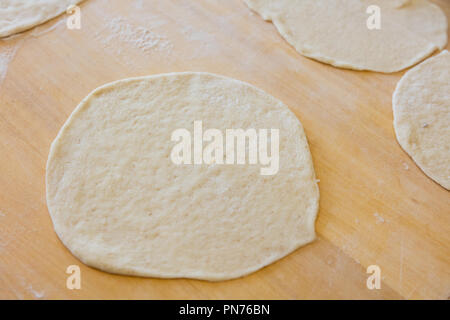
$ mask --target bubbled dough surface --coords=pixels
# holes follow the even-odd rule
[[[183,277],[213,280],[222,280],[243,276],[277,260],[315,238],[314,224],[318,208],[319,193],[307,141],[301,123],[284,104],[255,87],[236,80],[205,73],[182,73],[123,80],[98,88],[81,102],[63,127],[52,145],[47,165],[47,202],[56,232],[64,244],[84,263],[110,272],[155,277]],[[223,131],[227,128],[280,128],[280,168],[278,174],[271,176],[260,176],[259,166],[206,166],[174,165],[170,159],[171,149],[175,143],[170,141],[172,130],[186,128],[193,132],[193,120],[203,120],[203,129],[216,128]]]

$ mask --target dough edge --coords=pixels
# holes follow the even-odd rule
[[[435,52],[439,50],[443,50],[448,42],[448,37],[446,42],[441,45],[436,45],[430,42],[428,46],[422,53],[411,60],[396,68],[389,70],[375,69],[377,68],[370,69],[363,66],[353,64],[349,62],[336,60],[331,57],[318,53],[308,52],[307,45],[299,46],[301,45],[290,36],[288,30],[282,23],[266,14],[257,8],[251,0],[244,0],[247,6],[256,13],[260,15],[266,22],[272,22],[283,39],[300,54],[308,58],[339,68],[360,71],[370,71],[384,73],[388,74],[398,72],[415,66],[429,57]],[[430,5],[441,12],[446,23],[445,30],[448,30],[448,21],[446,16],[436,4],[429,2]]]
[[[43,24],[65,13],[66,9],[62,11],[57,10],[53,13],[43,18],[40,18],[36,16],[30,21],[26,23],[16,25],[4,28],[5,29],[0,29],[0,39],[5,38],[16,35],[31,29],[35,27]],[[86,0],[72,0],[73,5],[78,5]]]
[[[433,173],[428,170],[427,165],[422,163],[416,158],[412,149],[402,137],[400,137],[401,131],[398,126],[396,114],[396,108],[398,96],[400,91],[408,80],[408,75],[418,72],[419,68],[426,67],[430,63],[432,63],[434,58],[438,57],[444,54],[449,54],[449,50],[443,50],[438,54],[429,58],[407,71],[402,77],[397,84],[394,92],[392,97],[393,115],[393,125],[396,138],[397,141],[401,147],[408,155],[426,176],[445,189],[450,191],[450,185],[444,185],[441,180],[440,177],[436,177]]]
[[[61,142],[61,137],[70,125],[77,114],[83,112],[88,105],[87,103],[91,98],[116,85],[148,79],[168,76],[187,75],[203,75],[216,77],[229,80],[250,87],[267,96],[277,101],[281,101],[263,90],[249,83],[222,75],[208,72],[197,72],[187,71],[185,72],[173,72],[142,76],[126,78],[103,84],[92,91],[77,105],[59,131],[56,137],[51,144],[46,166],[46,198],[47,206],[52,222],[53,228],[59,239],[66,248],[78,259],[84,264],[99,270],[113,274],[152,278],[169,279],[191,279],[195,280],[216,282],[236,279],[244,277],[266,267],[291,254],[298,249],[311,243],[316,239],[316,235],[315,224],[319,210],[320,193],[317,180],[313,183],[315,198],[314,205],[311,209],[314,213],[307,216],[306,229],[311,232],[295,245],[290,248],[281,254],[274,256],[263,263],[247,269],[239,269],[239,271],[232,273],[209,273],[199,272],[196,274],[191,273],[185,274],[172,274],[166,273],[162,274],[158,272],[136,267],[117,267],[97,260],[89,255],[86,257],[81,251],[69,245],[63,234],[60,233],[61,229],[56,227],[50,207],[51,200],[47,191],[49,188],[49,165],[55,153]],[[315,180],[316,178],[312,156],[306,134],[302,124],[298,118],[286,104],[282,103],[297,120],[300,132],[305,137],[306,147],[309,152],[308,157],[308,165],[311,167]]]

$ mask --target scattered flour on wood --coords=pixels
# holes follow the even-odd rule
[[[111,19],[103,29],[96,33],[96,37],[104,46],[110,50],[114,50],[118,54],[122,54],[122,49],[117,44],[118,41],[141,50],[145,53],[148,53],[154,50],[162,52],[167,54],[171,52],[173,45],[166,37],[156,33],[146,27],[133,25],[129,23],[122,17],[117,17]]]
[[[214,56],[220,52],[220,46],[217,41],[216,37],[212,34],[204,30],[196,29],[190,26],[184,26],[181,31],[185,40],[186,40],[192,44],[194,49],[190,52],[193,58],[198,58],[208,56]]]
[[[18,45],[10,44],[4,44],[0,41],[1,46],[0,47],[0,84],[2,83],[6,76],[8,69],[9,65],[12,60],[13,59],[18,47]]]

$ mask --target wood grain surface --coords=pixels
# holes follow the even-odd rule
[[[394,132],[391,100],[396,84],[404,72],[388,74],[342,70],[303,57],[281,38],[274,26],[252,13],[241,0],[180,0],[124,1],[88,0],[81,4],[81,30],[68,30],[64,15],[32,30],[0,42],[0,60],[9,67],[0,86],[0,298],[11,299],[115,299],[169,299],[249,298],[256,299],[448,299],[450,294],[450,194],[423,174],[397,143]],[[50,145],[64,122],[79,102],[91,91],[102,84],[122,78],[176,71],[207,71],[246,81],[266,91],[287,104],[303,123],[310,144],[321,193],[320,210],[316,226],[319,239],[277,262],[249,276],[235,280],[216,283],[182,279],[172,280],[150,279],[109,274],[85,266],[64,247],[54,232],[45,201],[45,167]],[[77,290],[66,289],[66,268],[70,265],[80,265],[83,288]],[[379,265],[382,276],[381,290],[369,290],[366,286],[368,265]],[[450,0],[435,0],[438,4],[450,19]]]

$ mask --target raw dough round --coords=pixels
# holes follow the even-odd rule
[[[448,190],[450,189],[450,53],[446,50],[438,55],[429,59],[407,72],[399,82],[393,96],[394,126],[398,141],[403,148],[414,160],[423,171],[431,178]]]
[[[84,0],[2,0],[0,3],[0,37],[4,37],[24,31],[49,20],[59,15],[67,10],[70,5],[79,3]]]
[[[319,192],[307,141],[301,124],[292,112],[281,102],[251,85],[235,80],[207,73],[176,73],[122,80],[98,88],[83,100],[65,124],[52,145],[47,165],[47,202],[56,233],[71,252],[86,264],[109,272],[154,277],[181,277],[214,280],[221,280],[239,277],[259,269],[281,258],[315,238],[314,224],[318,208]],[[169,156],[176,142],[170,141],[173,130],[184,128],[193,133],[193,122],[203,120],[203,129],[217,128],[224,133],[226,129],[279,129],[279,172],[274,175],[260,175],[260,165],[175,165]]]
[[[281,34],[297,51],[303,55],[337,67],[361,70],[369,70],[383,72],[395,72],[411,66],[424,59],[437,49],[443,49],[447,42],[447,20],[441,9],[425,0],[276,0],[245,0],[249,7],[256,11],[265,19],[273,22]],[[381,29],[368,30],[367,22],[371,15],[367,13],[367,8],[374,5],[379,6],[381,14]]]

